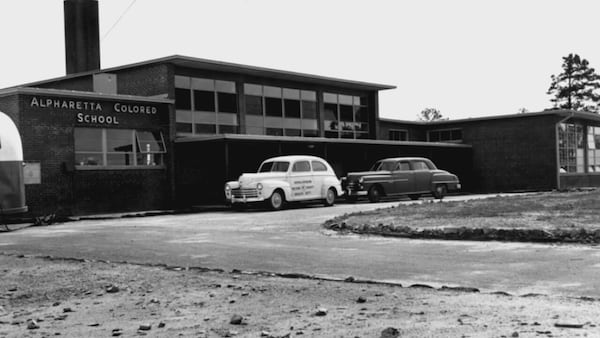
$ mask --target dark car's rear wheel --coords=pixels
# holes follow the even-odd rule
[[[443,199],[447,193],[447,188],[445,184],[437,184],[433,193],[433,194],[436,199]]]
[[[285,199],[282,191],[278,189],[273,192],[271,196],[268,200],[268,206],[273,210],[280,210],[284,207]]]
[[[380,187],[378,186],[374,186],[370,188],[368,192],[368,198],[370,202],[375,203],[379,202],[381,200],[382,192]]]
[[[333,206],[335,202],[335,199],[337,195],[334,188],[329,188],[326,194],[324,201],[324,205],[327,206]]]

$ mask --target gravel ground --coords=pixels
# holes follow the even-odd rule
[[[272,277],[231,272],[201,271],[103,262],[73,261],[3,254],[0,259],[0,337],[109,337],[113,336],[186,337],[525,337],[600,337],[600,301],[595,299],[574,299],[532,295],[518,296],[461,291],[335,281]]]

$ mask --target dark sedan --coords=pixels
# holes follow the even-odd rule
[[[422,195],[432,195],[436,198],[441,199],[450,191],[460,190],[461,185],[457,176],[446,171],[438,169],[430,159],[417,157],[384,158],[376,162],[369,171],[348,173],[346,177],[342,179],[342,187],[348,200],[355,200],[360,196],[367,196],[370,202],[377,202],[384,196],[395,196],[406,195],[413,199],[417,199]]]

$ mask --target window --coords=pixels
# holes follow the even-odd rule
[[[564,173],[582,173],[585,171],[584,162],[584,149],[583,126],[579,124],[565,123],[561,123],[559,126],[559,159],[560,171]]]
[[[462,142],[462,129],[442,129],[440,130],[432,130],[427,132],[428,142]]]
[[[407,130],[403,130],[391,129],[388,132],[388,136],[389,140],[402,141],[407,141],[408,139],[408,132]]]
[[[162,133],[157,131],[141,131],[127,129],[74,128],[75,159],[76,167],[80,169],[90,167],[147,167],[162,166],[164,163],[164,156],[166,149]]]
[[[318,136],[318,127],[316,109],[316,92],[289,88],[285,88],[246,83],[244,87],[246,118],[246,132],[249,134],[256,134],[278,136]]]
[[[425,162],[421,161],[414,161],[416,162],[412,162],[412,166],[413,170],[419,171],[420,170],[428,170],[430,169],[428,165]]]
[[[312,165],[313,171],[327,171],[327,167],[322,163],[318,161],[311,161]]]
[[[588,141],[588,172],[595,172],[600,173],[600,127],[589,126],[587,129],[588,131],[587,135]]]
[[[409,163],[407,162],[399,162],[396,167],[395,170],[404,171],[409,171],[410,169]]]
[[[364,138],[368,138],[369,129],[366,98],[362,97],[332,93],[323,93],[324,109],[324,123],[325,137],[332,138],[354,138],[359,139]]]
[[[228,133],[239,133],[238,122],[237,95],[235,82],[201,78],[195,78],[176,75],[175,80],[177,134],[205,134]]]
[[[308,172],[312,169],[310,169],[310,165],[308,161],[297,161],[299,162],[295,162],[292,168],[292,172]]]
[[[287,172],[287,171],[289,167],[289,162],[276,161],[276,162],[270,161],[272,162],[266,162],[261,165],[258,172]]]

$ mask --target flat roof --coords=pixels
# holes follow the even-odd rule
[[[284,136],[253,135],[241,134],[220,134],[218,135],[204,135],[184,137],[179,137],[175,139],[175,143],[185,143],[204,142],[224,140],[241,141],[267,141],[317,143],[357,144],[374,145],[393,145],[397,146],[402,145],[412,146],[431,147],[462,148],[472,148],[471,145],[455,143],[433,142],[409,141],[376,140],[368,139],[340,139],[334,138],[312,137]]]
[[[0,97],[18,94],[45,95],[53,95],[71,97],[75,98],[80,97],[115,100],[128,100],[153,103],[165,103],[170,104],[174,102],[174,100],[161,97],[135,96],[136,95],[109,94],[105,94],[96,92],[81,91],[57,89],[38,88],[26,87],[14,87],[0,90]]]
[[[378,118],[382,122],[401,123],[426,126],[431,125],[439,125],[459,123],[477,122],[482,121],[519,118],[525,118],[529,117],[553,115],[564,117],[568,117],[571,116],[575,118],[590,119],[600,121],[600,114],[578,111],[562,109],[557,109],[555,110],[549,110],[538,112],[510,114],[488,116],[469,118],[428,121],[414,121],[386,118]]]
[[[173,55],[165,57],[159,58],[120,66],[73,74],[46,80],[25,84],[20,86],[25,86],[30,87],[68,79],[100,73],[108,73],[126,69],[140,67],[154,64],[169,63],[179,67],[216,71],[225,72],[230,72],[247,75],[302,82],[306,83],[328,85],[360,90],[365,90],[376,91],[388,89],[395,89],[396,86],[357,81],[347,80],[330,77],[266,68],[212,60],[179,55]]]

